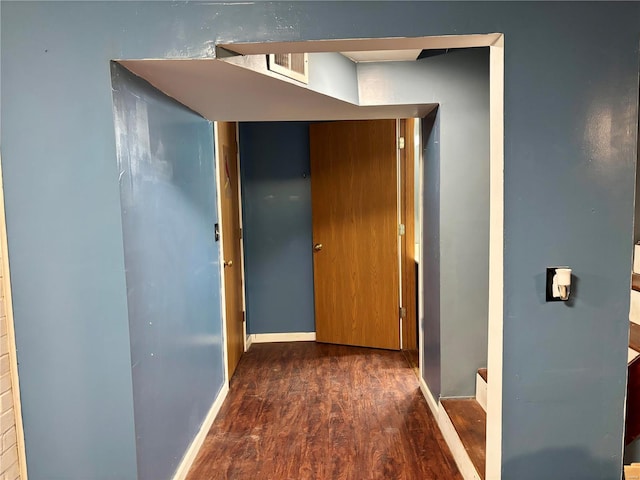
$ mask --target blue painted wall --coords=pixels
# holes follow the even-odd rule
[[[419,319],[423,333],[423,346],[422,371],[423,377],[435,399],[439,398],[441,393],[441,372],[442,364],[441,359],[440,268],[440,122],[438,112],[437,109],[421,121],[423,146],[424,145],[422,174],[423,188],[422,233],[420,256],[420,260],[422,267],[422,275],[421,279],[423,295],[423,304],[422,315]]]
[[[88,39],[99,33],[95,26],[109,23],[110,14],[106,8],[98,8],[103,21],[85,15],[89,7],[65,9],[58,5],[31,4],[28,9],[2,3],[1,59],[2,67],[2,122],[1,141],[13,301],[23,417],[29,478],[33,480],[91,480],[133,479],[137,477],[130,346],[121,219],[112,106],[109,59],[120,56],[116,45],[99,47]],[[40,24],[37,35],[26,25]]]
[[[424,280],[431,286],[425,289],[425,357],[434,362],[427,366],[428,375],[435,384],[433,393],[448,397],[474,395],[476,370],[487,365],[489,241],[489,61],[487,48],[472,48],[411,62],[362,63],[357,66],[361,83],[380,85],[376,92],[360,98],[366,101],[383,101],[387,103],[438,103],[437,143],[427,143],[425,178],[426,186],[425,213],[426,254],[429,263]],[[433,375],[439,364],[440,377],[437,381]],[[432,263],[437,256],[437,265]]]
[[[323,53],[312,53],[308,54],[308,69],[309,79],[308,88],[315,91],[350,103],[357,104],[359,95],[357,73],[357,64],[341,54],[333,52],[327,52]]]
[[[213,45],[220,41],[277,41],[333,38],[382,37],[505,32],[505,245],[503,413],[503,478],[523,480],[574,476],[586,479],[620,479],[628,326],[629,287],[636,150],[640,5],[633,2],[321,2],[232,4],[145,2],[2,2],[1,36],[2,82],[1,143],[18,354],[30,478],[131,478],[135,468],[132,397],[124,261],[110,83],[109,60],[115,58],[200,58],[213,56]],[[572,265],[578,282],[573,306],[545,303],[541,280],[545,267],[560,264]]]
[[[212,124],[160,92],[122,67],[113,63],[112,74],[118,169],[119,173],[130,333],[138,475],[141,480],[165,479],[172,476],[224,383],[220,281],[219,246],[212,235],[217,218]]]
[[[248,333],[315,332],[310,170],[308,122],[240,123],[239,137],[242,184],[243,218],[243,229],[245,256],[247,324]]]

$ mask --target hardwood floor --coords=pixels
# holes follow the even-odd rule
[[[458,480],[462,478],[421,393],[415,375],[400,352],[304,342],[271,344],[254,344],[242,358],[232,379],[229,394],[201,449],[188,476],[188,480],[238,479],[347,480],[399,479]]]
[[[413,370],[417,378],[420,378],[419,365],[419,352],[416,350],[402,350],[403,355],[404,353],[405,359]]]

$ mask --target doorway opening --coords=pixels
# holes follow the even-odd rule
[[[213,121],[253,121],[297,120],[294,103],[272,105],[273,93],[301,89],[300,85],[260,72],[266,81],[259,86],[240,72],[262,69],[254,63],[268,53],[317,53],[329,61],[335,61],[337,57],[324,55],[351,51],[406,50],[411,44],[421,49],[438,48],[489,47],[488,73],[490,82],[489,123],[489,174],[488,277],[488,324],[486,328],[488,337],[487,366],[492,375],[487,387],[487,409],[486,478],[499,478],[501,462],[502,347],[503,205],[503,37],[499,34],[460,37],[428,37],[417,39],[403,39],[355,40],[287,43],[223,45],[219,52],[235,52],[223,60],[173,61],[169,60],[121,61],[124,66],[148,80],[158,88]],[[326,118],[333,113],[335,120],[353,118],[354,113],[345,110],[352,107],[361,115],[365,112],[379,118],[423,117],[419,108],[427,104],[410,103],[397,92],[382,91],[371,83],[340,82],[347,88],[335,90],[337,83],[327,81],[326,76],[304,106],[306,112],[315,111],[314,118]],[[429,384],[425,379],[425,366],[430,359],[425,358],[425,340],[441,335],[425,328],[425,310],[432,305],[425,305],[425,285],[419,290],[419,337],[422,390],[442,428],[446,414],[439,401],[441,385]],[[234,81],[243,88],[244,98],[228,97],[218,101],[216,108],[194,108],[195,103],[221,95],[210,83],[211,76],[203,75],[206,71],[215,76],[226,70],[226,85]],[[425,137],[425,149],[440,149],[440,135],[445,133],[442,122],[449,121],[448,117],[436,115],[430,132]],[[358,73],[371,80],[383,78],[386,72],[380,65],[365,65]],[[447,438],[459,464],[464,461],[464,454],[452,436]],[[426,205],[434,191],[425,189],[420,205]],[[401,72],[397,77],[412,82],[411,72]],[[362,101],[347,105],[354,92]],[[420,278],[424,278],[425,261],[420,263]],[[424,258],[424,235],[419,254]],[[438,181],[447,182],[447,177],[443,174]],[[452,285],[439,285],[438,288],[449,289]],[[438,238],[438,249],[445,239]],[[437,152],[444,158],[446,151]],[[265,107],[256,110],[256,104]],[[383,115],[375,109],[385,110]]]
[[[402,147],[396,119],[381,120],[278,122],[258,122],[240,123],[239,130],[247,267],[247,315],[252,341],[294,340],[313,337],[319,341],[369,347],[400,349],[400,278],[399,245],[406,236],[399,210],[400,189],[398,172],[404,170],[399,163],[407,149]],[[406,225],[413,232],[413,218]]]

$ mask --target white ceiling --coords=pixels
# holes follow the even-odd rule
[[[145,79],[157,88],[212,121],[275,121],[298,120],[342,120],[423,117],[434,108],[435,104],[376,106],[361,107],[308,89],[303,85],[292,81],[284,81],[276,75],[267,75],[220,60],[208,59],[204,60],[127,60],[119,62],[137,75]]]

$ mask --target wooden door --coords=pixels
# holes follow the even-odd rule
[[[218,147],[219,163],[218,174],[220,178],[221,229],[224,265],[225,303],[228,364],[229,379],[231,378],[244,350],[244,315],[243,311],[241,261],[239,201],[239,183],[236,134],[236,123],[218,122]]]
[[[322,342],[392,349],[399,349],[400,336],[399,319],[399,279],[396,120],[378,120],[374,121],[350,121],[310,124],[311,181],[312,193],[314,281],[317,342]]]

